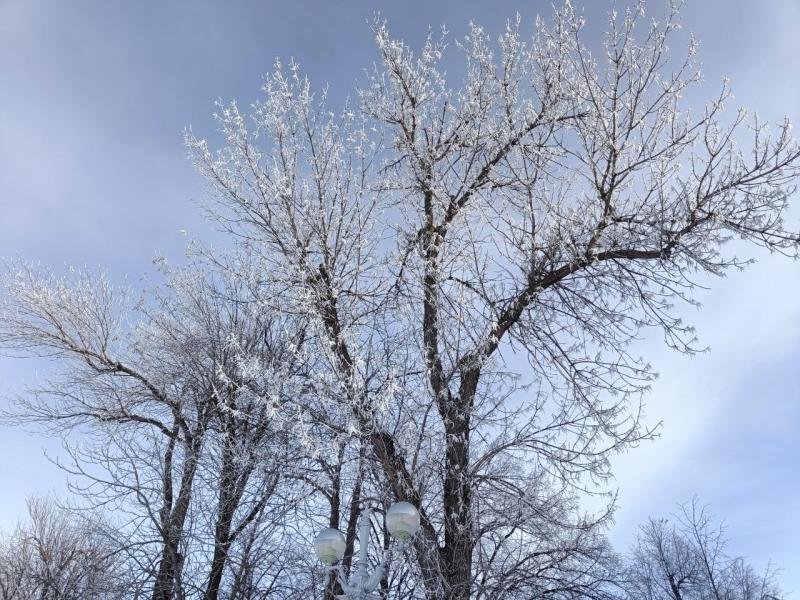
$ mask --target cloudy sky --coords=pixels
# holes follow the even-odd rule
[[[547,1],[305,1],[163,2],[0,0],[0,257],[20,256],[48,263],[105,266],[115,279],[135,281],[152,270],[151,259],[158,254],[179,259],[186,240],[181,230],[203,238],[209,230],[196,209],[200,182],[184,158],[181,133],[186,126],[209,133],[214,98],[237,98],[244,106],[258,96],[260,80],[277,56],[297,59],[315,83],[330,83],[332,97],[342,99],[376,56],[367,22],[379,10],[396,34],[417,44],[430,27],[445,24],[458,36],[472,18],[499,34],[506,19],[518,12],[527,20],[550,11]],[[619,458],[616,468],[621,503],[612,537],[621,549],[630,544],[638,524],[649,515],[663,515],[696,494],[726,521],[734,549],[761,567],[771,560],[782,567],[785,588],[800,592],[800,264],[763,255],[755,268],[711,283],[702,311],[687,313],[712,352],[690,359],[665,351],[656,335],[642,343],[642,350],[662,374],[648,400],[648,419],[663,422],[662,438]],[[736,103],[771,119],[800,116],[800,2],[796,0],[689,0],[683,14],[684,26],[700,39],[708,95],[714,94],[723,76],[731,77]],[[7,428],[0,430],[0,528],[10,529],[23,512],[27,493],[63,489],[63,475],[44,458],[44,450],[57,451],[58,443]],[[4,358],[0,360],[0,402],[37,376],[36,365]],[[610,1],[587,1],[584,9],[591,33],[599,34]],[[664,3],[651,0],[651,10],[660,11]],[[795,206],[792,218],[800,223],[800,207]]]

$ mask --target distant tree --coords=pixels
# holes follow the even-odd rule
[[[685,354],[696,351],[694,331],[677,316],[675,303],[694,304],[697,281],[748,264],[728,249],[734,239],[796,257],[800,237],[782,223],[800,166],[800,150],[785,122],[775,130],[741,112],[725,117],[726,86],[699,111],[686,108],[684,97],[702,78],[694,62],[695,42],[677,61],[668,49],[678,30],[679,2],[671,2],[663,20],[645,20],[642,1],[620,14],[613,10],[600,52],[590,52],[583,40],[584,20],[568,2],[548,21],[538,18],[532,38],[525,39],[518,19],[494,42],[477,24],[456,45],[465,65],[463,81],[454,86],[441,63],[448,43],[431,35],[417,55],[382,23],[374,25],[380,60],[355,101],[336,114],[295,65],[277,68],[264,85],[265,96],[247,116],[233,103],[219,107],[220,149],[189,132],[186,141],[191,157],[212,188],[209,210],[251,262],[228,264],[263,310],[308,322],[304,356],[314,361],[309,383],[327,408],[306,413],[335,432],[345,418],[347,432],[364,443],[379,479],[373,485],[421,508],[423,528],[414,543],[415,566],[410,567],[418,596],[437,600],[605,597],[613,580],[613,559],[602,534],[608,517],[582,514],[578,494],[611,477],[609,458],[651,435],[640,420],[642,396],[654,377],[648,361],[633,354],[630,346],[643,329],[659,329],[667,345]]]
[[[106,525],[98,519],[61,508],[50,497],[33,497],[28,500],[28,517],[10,536],[0,539],[0,600],[120,600],[127,597],[117,549],[106,536]]]
[[[651,519],[641,528],[638,541],[631,556],[627,574],[627,597],[633,600],[777,600],[785,597],[776,583],[774,570],[768,568],[766,572],[759,574],[740,557],[732,556],[727,552],[728,541],[723,526],[715,523],[707,508],[701,506],[696,499],[682,507],[674,519]]]

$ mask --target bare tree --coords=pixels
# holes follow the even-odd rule
[[[0,342],[5,348],[31,355],[55,357],[63,362],[63,375],[20,401],[19,421],[37,423],[65,432],[89,425],[100,435],[92,445],[70,451],[75,464],[67,468],[89,479],[88,492],[100,487],[102,501],[134,499],[158,534],[160,550],[153,586],[153,600],[171,598],[182,567],[181,542],[200,453],[211,414],[208,406],[194,404],[198,396],[183,393],[183,381],[174,382],[165,368],[151,371],[152,366],[169,364],[156,347],[135,344],[127,330],[128,290],[114,288],[107,280],[79,272],[72,282],[25,263],[8,270]]]
[[[58,506],[52,498],[31,497],[28,501],[28,520],[20,525],[12,535],[2,541],[0,548],[0,600],[112,600],[125,598],[124,581],[118,569],[119,563],[118,549],[111,544],[105,534],[106,525],[95,517],[90,520],[78,513],[73,513]]]
[[[190,268],[175,272],[165,271],[167,282],[134,307],[127,300],[127,290],[112,287],[104,278],[81,273],[66,278],[21,262],[7,272],[4,304],[0,313],[0,342],[6,349],[56,359],[62,372],[19,400],[12,421],[40,425],[60,433],[75,433],[79,443],[66,446],[71,463],[61,465],[76,476],[71,486],[92,506],[109,506],[121,517],[117,539],[128,555],[128,566],[135,572],[140,596],[148,587],[154,600],[190,597],[218,598],[230,555],[240,536],[257,523],[261,532],[268,528],[263,516],[276,514],[272,501],[289,502],[291,493],[278,490],[298,448],[286,423],[286,400],[298,394],[293,384],[297,379],[284,330],[263,313],[251,314],[249,305],[236,298],[236,289]]]
[[[725,549],[728,543],[723,525],[716,525],[707,508],[701,506],[695,498],[690,504],[682,506],[675,520],[651,519],[641,529],[637,544],[631,556],[627,576],[628,597],[637,600],[652,600],[664,598],[675,600],[773,600],[784,597],[776,583],[774,570],[770,568],[760,575],[743,558],[730,556]]]
[[[170,275],[169,293],[160,295],[158,305],[147,312],[156,336],[155,344],[168,338],[169,356],[175,357],[174,374],[187,386],[198,386],[200,395],[210,411],[205,450],[199,461],[204,487],[197,499],[213,518],[206,530],[212,532],[213,548],[202,596],[206,600],[218,599],[230,551],[240,535],[267,511],[279,485],[294,463],[302,457],[289,438],[291,429],[282,422],[287,401],[297,392],[293,385],[301,374],[294,369],[294,358],[287,344],[288,331],[262,311],[252,312],[253,305],[243,302],[234,281],[214,278],[193,268]]]
[[[693,303],[697,278],[748,264],[725,250],[733,238],[795,256],[799,237],[782,223],[800,154],[785,122],[774,131],[742,112],[726,117],[727,86],[696,115],[683,107],[682,97],[700,80],[691,40],[685,60],[675,62],[667,48],[679,27],[677,1],[661,20],[645,21],[643,2],[611,18],[600,54],[590,52],[582,40],[583,20],[568,2],[548,22],[539,18],[532,37],[525,40],[519,21],[511,23],[495,45],[477,24],[457,46],[466,64],[464,80],[455,88],[440,65],[447,50],[446,37],[430,37],[418,54],[391,35],[383,22],[375,25],[380,61],[354,103],[334,115],[294,64],[276,69],[248,118],[234,103],[221,106],[218,117],[224,143],[218,152],[190,132],[186,147],[212,187],[211,214],[257,262],[257,270],[235,269],[264,310],[308,321],[307,353],[315,362],[312,385],[321,401],[349,418],[348,428],[365,443],[393,497],[421,507],[422,529],[414,544],[418,582],[427,598],[601,597],[608,579],[607,554],[600,537],[605,517],[581,516],[576,492],[610,477],[608,457],[649,436],[639,421],[641,397],[654,375],[647,361],[632,354],[629,346],[643,328],[658,328],[669,346],[687,354],[695,351],[693,330],[675,315],[674,302]]]

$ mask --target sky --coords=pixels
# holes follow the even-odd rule
[[[179,261],[189,235],[203,237],[211,234],[197,207],[202,183],[185,158],[181,134],[189,125],[202,134],[212,132],[213,100],[235,98],[244,106],[258,98],[261,79],[277,57],[297,60],[315,84],[330,84],[330,95],[341,102],[376,56],[368,22],[379,11],[396,35],[417,46],[430,28],[446,24],[454,35],[462,34],[472,18],[496,35],[517,11],[528,22],[551,11],[549,2],[535,0],[455,1],[206,1],[143,2],[0,0],[0,257],[18,256],[56,265],[104,266],[115,280],[136,283],[143,274],[153,273],[152,259],[159,254]],[[695,494],[726,522],[733,552],[746,555],[757,567],[772,562],[781,567],[784,588],[800,593],[800,263],[758,253],[759,262],[747,271],[709,282],[711,289],[701,295],[704,309],[685,313],[711,351],[691,359],[666,350],[657,333],[646,336],[639,348],[661,374],[647,400],[649,422],[663,422],[660,439],[633,450],[614,461],[620,504],[611,537],[620,550],[630,546],[638,526],[649,516],[666,515]],[[707,80],[700,93],[711,98],[725,75],[731,78],[735,104],[751,108],[769,120],[800,117],[800,2],[796,0],[688,0],[682,22],[701,42],[699,55]],[[44,451],[57,454],[58,442],[7,427],[0,430],[0,529],[10,529],[23,513],[26,494],[64,489],[64,475],[45,458]],[[0,357],[0,405],[39,375],[37,364]],[[610,1],[575,1],[586,14],[590,35],[599,35]],[[793,225],[800,223],[800,195],[792,208]],[[659,12],[664,3],[651,0],[650,9]]]

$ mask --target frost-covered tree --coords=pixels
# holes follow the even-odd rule
[[[250,553],[259,553],[261,567],[279,570],[293,557],[283,532],[274,529],[284,521],[301,487],[282,488],[288,469],[296,464],[300,447],[283,421],[291,417],[299,372],[289,347],[293,341],[283,326],[238,297],[235,283],[210,276],[193,265],[177,271],[164,270],[165,283],[133,303],[130,289],[113,285],[104,277],[81,271],[61,276],[51,270],[22,262],[12,262],[6,272],[0,315],[0,345],[7,351],[54,360],[57,369],[35,388],[22,396],[9,417],[15,423],[40,426],[66,436],[67,460],[60,464],[73,475],[72,490],[85,499],[85,506],[113,509],[116,527],[108,531],[126,557],[131,597],[160,599],[187,598],[217,599],[231,586],[237,566],[251,560]],[[259,531],[259,544],[252,543],[253,529]]]
[[[626,575],[627,598],[633,600],[778,600],[784,596],[775,581],[775,571],[770,568],[764,573],[760,574],[742,558],[731,556],[726,549],[728,542],[723,525],[717,525],[708,510],[695,499],[689,504],[682,506],[673,520],[652,518],[641,528],[637,543],[631,556]]]
[[[591,52],[583,40],[584,19],[567,3],[526,38],[518,19],[495,41],[476,24],[455,46],[465,65],[461,82],[444,73],[447,36],[431,36],[418,53],[393,37],[383,22],[374,26],[380,60],[355,99],[338,112],[330,110],[324,90],[315,93],[296,65],[279,66],[264,85],[264,96],[246,116],[234,103],[221,106],[217,116],[223,141],[219,149],[190,133],[186,143],[193,160],[212,187],[210,212],[255,262],[256,269],[232,267],[264,310],[308,322],[304,355],[314,359],[310,384],[324,406],[306,416],[343,431],[361,441],[394,499],[411,501],[422,510],[422,528],[414,543],[417,594],[434,599],[603,597],[614,569],[601,534],[604,518],[582,515],[578,491],[608,480],[610,456],[651,435],[640,423],[641,397],[654,376],[648,362],[631,351],[631,343],[642,330],[659,329],[667,345],[687,354],[696,351],[693,330],[678,318],[675,303],[695,303],[696,281],[748,263],[733,254],[733,239],[796,257],[799,235],[782,223],[800,159],[788,122],[772,129],[744,112],[723,112],[730,95],[726,86],[700,110],[688,110],[682,98],[701,80],[691,39],[685,57],[676,61],[667,44],[678,41],[678,2],[671,2],[664,18],[647,20],[642,2],[611,18],[600,52]]]
[[[57,505],[54,499],[47,497],[31,497],[28,501],[28,517],[10,536],[0,537],[0,600],[121,600],[126,597],[124,571],[120,569],[118,549],[106,535],[107,524],[95,515],[75,513]]]

